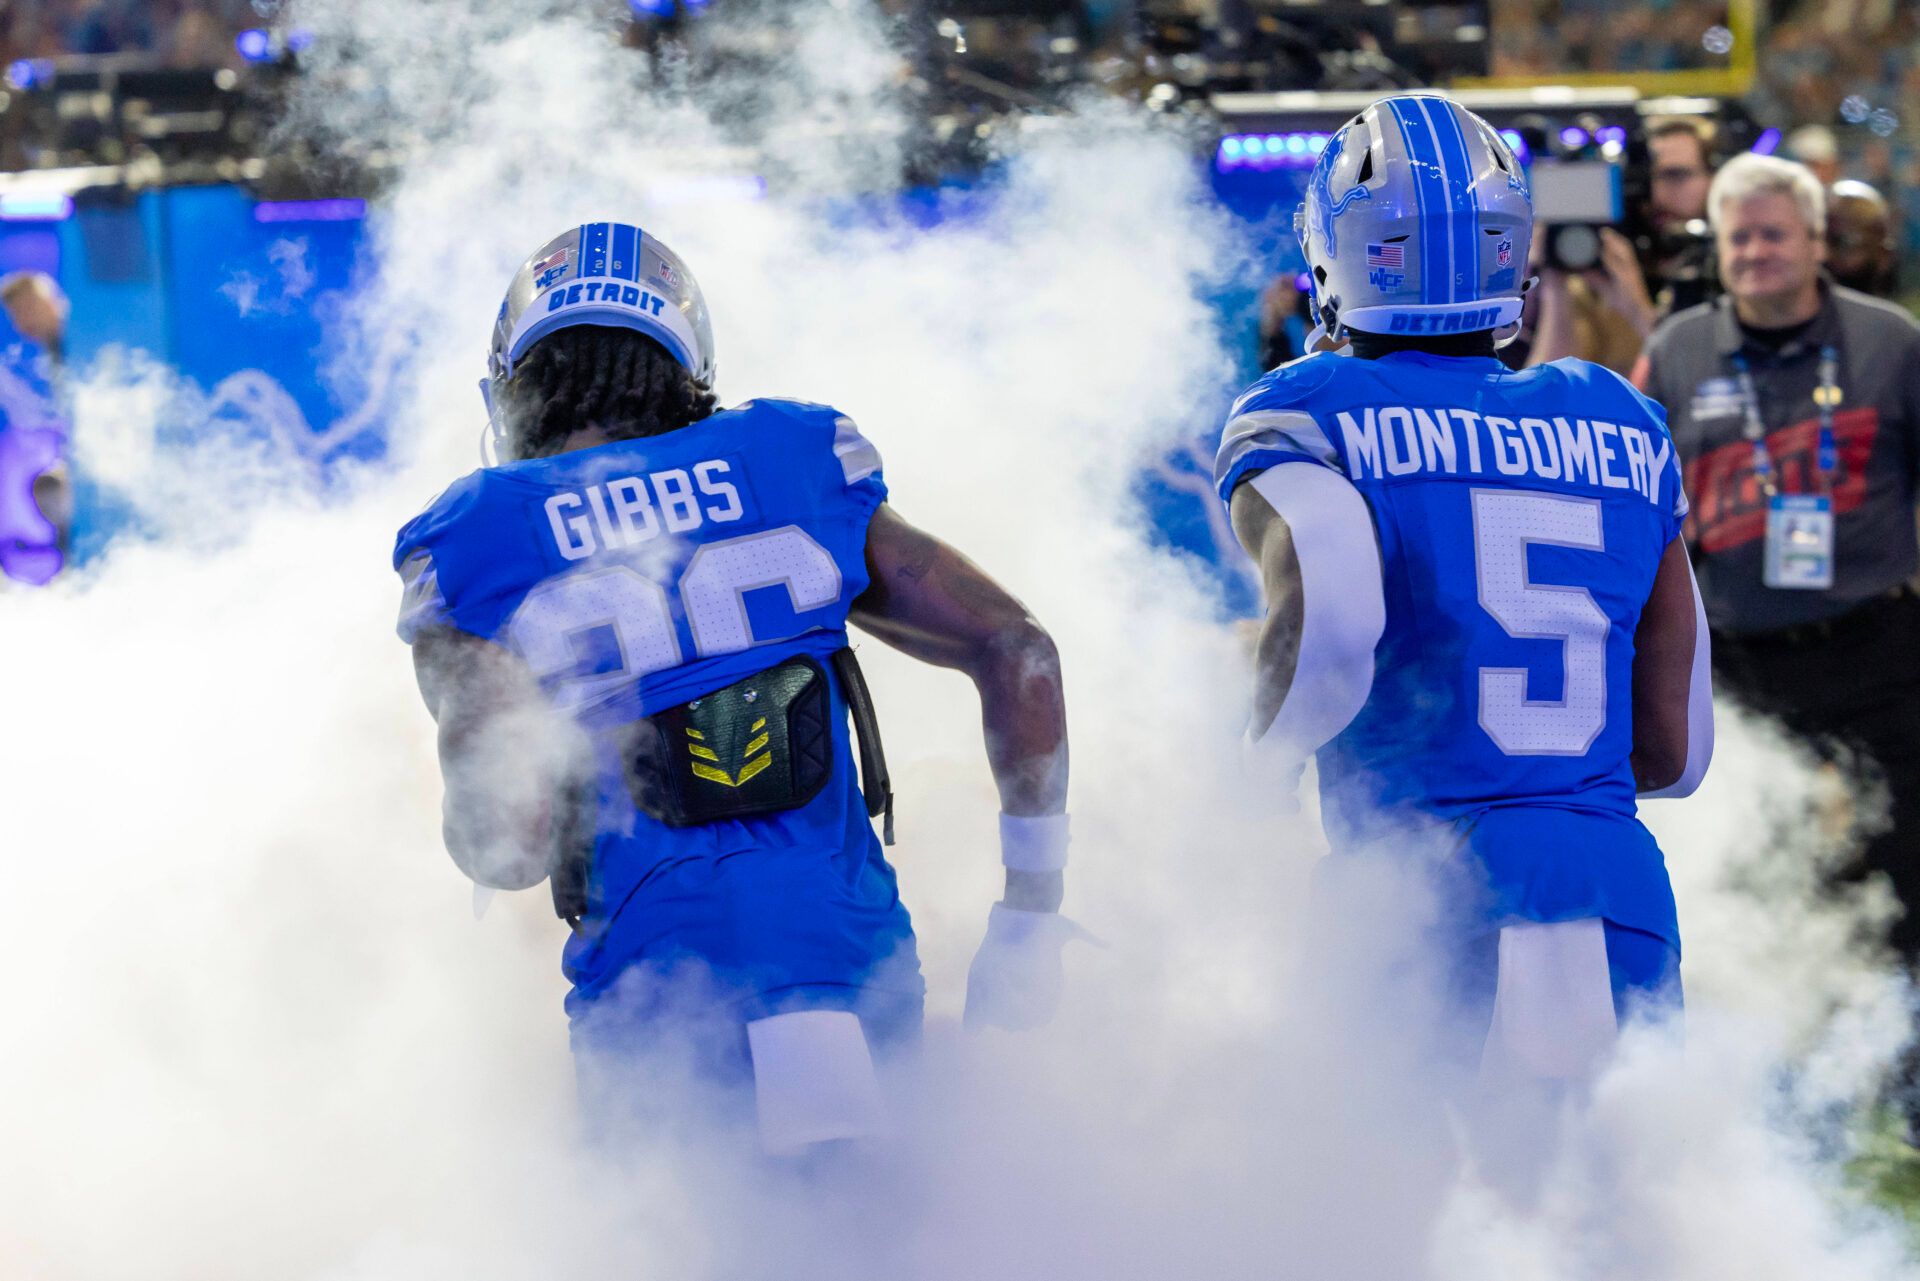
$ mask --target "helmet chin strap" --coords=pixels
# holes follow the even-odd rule
[[[1524,324],[1524,310],[1510,325],[1501,327],[1494,332],[1494,344],[1497,349],[1504,348],[1516,340],[1521,334]],[[1524,309],[1524,299],[1538,283],[1539,276],[1530,276],[1521,284],[1521,295]]]
[[[1321,302],[1317,284],[1310,297],[1311,311],[1319,333],[1337,344],[1344,340],[1345,328],[1338,319],[1338,304]]]

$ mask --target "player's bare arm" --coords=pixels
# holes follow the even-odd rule
[[[1675,537],[1664,554],[1636,631],[1633,670],[1633,742],[1631,765],[1637,789],[1642,795],[1681,796],[1690,794],[1705,771],[1712,747],[1710,671],[1704,622],[1684,540]]]
[[[418,686],[438,728],[438,750],[446,792],[444,835],[449,854],[472,879],[498,889],[523,889],[539,883],[554,866],[562,836],[559,809],[572,777],[570,732],[563,719],[554,714],[523,661],[504,647],[452,628],[440,627],[421,632],[412,648]]]
[[[1229,509],[1235,536],[1258,566],[1267,612],[1259,628],[1255,651],[1255,686],[1249,730],[1256,737],[1266,732],[1286,698],[1295,678],[1304,621],[1304,597],[1300,565],[1291,529],[1271,504],[1248,483],[1235,490]]]
[[[917,660],[967,673],[979,691],[988,757],[1006,816],[1040,817],[1064,814],[1069,774],[1063,686],[1058,654],[1052,639],[1027,608],[960,552],[900,517],[890,506],[881,506],[870,524],[865,549],[871,584],[854,604],[849,621]],[[1035,912],[1057,910],[1062,896],[1062,873],[1007,870],[1006,904]]]

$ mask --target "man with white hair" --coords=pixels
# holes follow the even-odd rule
[[[1674,316],[1653,333],[1635,374],[1641,387],[1665,406],[1692,503],[1689,538],[1707,611],[1717,683],[1816,743],[1883,774],[1891,796],[1891,825],[1865,844],[1860,869],[1887,872],[1908,913],[1892,932],[1895,945],[1910,958],[1920,952],[1920,672],[1920,601],[1908,584],[1920,564],[1915,527],[1916,490],[1920,488],[1920,327],[1901,309],[1833,283],[1827,275],[1823,186],[1805,166],[1749,154],[1724,165],[1708,194],[1725,297]]]

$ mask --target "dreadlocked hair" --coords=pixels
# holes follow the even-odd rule
[[[717,403],[709,384],[696,379],[655,341],[631,329],[577,324],[557,331],[536,343],[522,358],[504,389],[508,441],[515,458],[535,458],[557,453],[571,434],[582,427],[596,427],[613,440],[649,437],[679,429],[712,415]]]

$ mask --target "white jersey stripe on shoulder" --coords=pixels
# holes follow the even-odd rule
[[[851,418],[843,415],[835,419],[836,432],[833,449],[842,466],[846,484],[851,485],[881,470],[881,459],[877,448],[862,435]]]
[[[1326,433],[1309,414],[1292,410],[1257,410],[1232,417],[1225,426],[1215,465],[1215,484],[1223,480],[1238,460],[1252,450],[1274,449],[1301,454],[1336,470],[1343,470],[1337,451]]]

